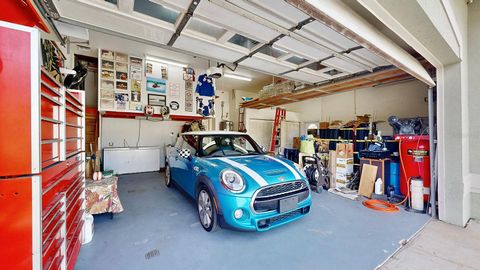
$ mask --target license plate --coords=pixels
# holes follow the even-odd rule
[[[284,199],[281,199],[279,202],[279,209],[280,213],[282,213],[290,211],[296,208],[297,208],[298,201],[298,197],[296,196],[288,198]]]

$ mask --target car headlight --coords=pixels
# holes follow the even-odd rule
[[[243,191],[245,188],[245,183],[242,177],[236,172],[232,170],[226,170],[222,172],[221,177],[221,182],[224,187],[230,191],[234,193],[238,193]]]
[[[297,170],[298,171],[305,177],[306,177],[306,175],[303,169],[299,164],[295,163],[294,162],[295,167]]]

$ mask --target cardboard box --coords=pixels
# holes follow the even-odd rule
[[[293,137],[293,143],[292,147],[295,149],[298,149],[299,151],[301,143],[300,137]]]
[[[329,170],[331,174],[330,185],[331,188],[335,188],[336,186],[336,164],[336,151],[332,150],[330,150],[329,153]]]
[[[328,129],[330,124],[329,122],[319,122],[319,128],[322,129]]]
[[[353,144],[351,143],[338,143],[336,146],[336,155],[337,159],[340,158],[353,158]]]
[[[344,187],[350,182],[353,172],[354,168],[353,149],[353,144],[349,143],[345,144],[340,142],[336,147],[335,156],[336,156],[335,163],[335,179],[336,187]]]
[[[344,187],[351,181],[351,174],[342,173],[340,172],[336,172],[335,177],[335,186],[339,188]]]

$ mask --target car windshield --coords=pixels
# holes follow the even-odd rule
[[[233,156],[250,155],[254,155],[263,154],[263,152],[258,146],[252,138],[247,135],[213,135],[203,136],[201,139],[201,156],[208,157],[220,157]]]

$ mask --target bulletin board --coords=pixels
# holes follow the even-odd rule
[[[163,105],[169,108],[169,114],[185,116],[198,116],[196,105],[196,96],[195,92],[196,84],[195,77],[188,74],[188,70],[183,67],[160,62],[147,60],[143,57],[131,55],[106,49],[99,49],[98,54],[99,67],[98,86],[98,105],[99,111],[105,111],[137,113],[142,113],[145,105],[150,105],[154,107],[155,114],[159,114]]]

